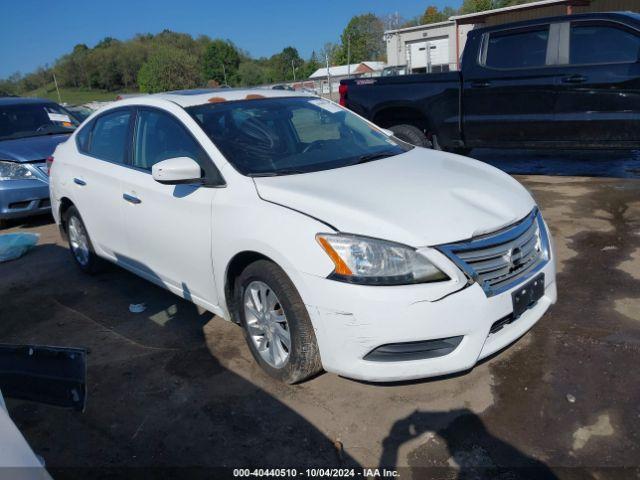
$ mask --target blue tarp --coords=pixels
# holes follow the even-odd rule
[[[19,258],[36,245],[39,239],[39,235],[32,233],[11,233],[0,235],[0,263]]]

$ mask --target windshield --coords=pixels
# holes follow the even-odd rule
[[[71,133],[78,125],[78,121],[63,108],[53,103],[40,104],[20,104],[0,106],[0,140],[4,140],[27,137],[65,133]]]
[[[323,99],[302,97],[288,97],[233,101],[227,101],[196,106],[187,109],[229,161],[244,175],[255,176],[281,175],[310,172],[346,166],[400,154],[412,147],[386,135],[347,110]]]

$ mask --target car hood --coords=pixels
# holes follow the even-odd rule
[[[6,160],[18,162],[28,162],[46,159],[48,156],[52,155],[57,145],[65,141],[69,136],[69,134],[59,134],[55,135],[46,135],[34,137],[29,137],[0,141],[0,160]]]
[[[509,175],[493,167],[471,159],[447,153],[419,148],[415,148],[403,154],[363,164],[306,174],[254,178],[260,198],[300,211],[331,225],[339,231],[385,239],[416,247],[429,246],[463,240],[500,229],[526,216],[535,206],[534,200],[524,187]]]

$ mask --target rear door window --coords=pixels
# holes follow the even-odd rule
[[[129,129],[131,117],[131,111],[127,109],[104,114],[96,119],[93,128],[89,150],[90,155],[103,160],[118,163],[126,163],[127,146],[129,135]]]
[[[640,36],[632,31],[623,27],[608,23],[575,22],[571,24],[570,39],[570,64],[577,64],[633,63],[639,60],[640,52]]]
[[[487,67],[503,69],[532,68],[546,65],[547,47],[549,36],[549,26],[507,31],[494,32],[490,34],[487,42],[485,63]]]

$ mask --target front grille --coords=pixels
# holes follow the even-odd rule
[[[543,266],[549,258],[549,244],[543,222],[538,210],[534,209],[527,217],[506,228],[490,234],[475,237],[468,241],[439,246],[439,249],[453,261],[474,281],[479,282],[488,297],[502,292],[529,278]]]

